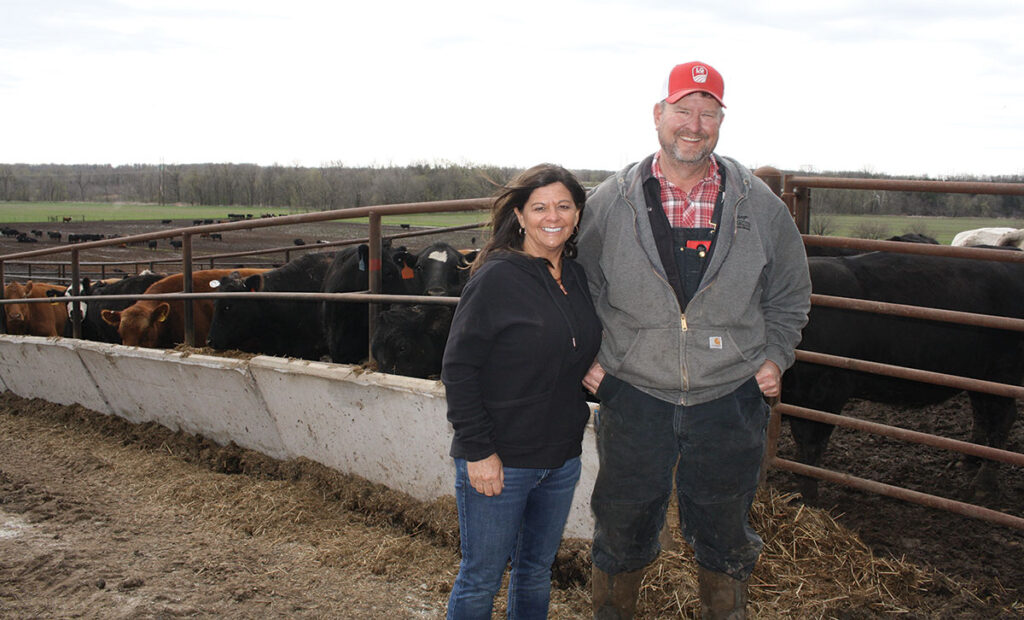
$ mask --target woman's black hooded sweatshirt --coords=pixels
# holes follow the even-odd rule
[[[467,283],[455,312],[444,355],[441,378],[447,391],[448,419],[455,429],[450,454],[473,462],[497,453],[505,466],[525,468],[555,468],[581,454],[582,435],[590,414],[581,383],[600,346],[601,327],[593,307],[583,269],[571,259],[563,259],[562,283],[568,294],[562,293],[543,259],[506,251],[493,253]]]

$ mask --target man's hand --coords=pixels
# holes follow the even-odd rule
[[[500,494],[503,488],[503,467],[500,457],[495,453],[482,460],[467,462],[467,471],[471,485],[477,492],[487,496],[496,496]]]
[[[766,397],[773,398],[779,397],[781,392],[781,379],[782,373],[778,366],[770,360],[766,360],[759,369],[755,375],[758,386],[761,391]]]
[[[606,373],[601,365],[595,360],[582,381],[584,388],[592,394],[596,395],[596,393]]]

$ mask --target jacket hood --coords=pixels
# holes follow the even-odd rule
[[[531,276],[538,281],[544,284],[547,277],[547,263],[544,259],[533,257],[523,253],[506,250],[501,250],[493,252],[488,258],[487,261],[505,262],[518,268]]]

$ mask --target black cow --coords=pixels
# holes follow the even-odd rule
[[[371,346],[371,350],[380,372],[423,378],[431,378],[440,374],[442,361],[454,311],[454,306],[418,304],[395,306],[381,313]]]
[[[396,252],[395,260],[413,268],[417,287],[424,295],[441,296],[459,296],[468,279],[470,263],[476,254],[464,255],[446,242],[437,242],[428,246],[416,254],[403,251]]]
[[[367,357],[369,350],[368,308],[366,304],[347,302],[323,302],[321,311],[324,331],[332,361],[340,363],[360,363]],[[368,291],[369,251],[366,243],[337,255],[324,281],[323,292],[330,293]],[[410,268],[400,268],[395,261],[395,254],[403,250],[384,247],[382,251],[381,289],[384,294],[419,294]],[[407,274],[403,280],[403,270]]]
[[[895,241],[915,243],[920,243],[938,245],[938,241],[934,237],[919,233],[906,233],[904,234],[890,237],[885,240],[890,241]]]
[[[320,318],[320,303],[315,301],[234,299],[227,298],[216,300],[207,342],[214,349],[236,349],[249,352],[317,360],[327,351]],[[218,292],[320,292],[325,277],[335,257],[335,252],[308,253],[270,271],[243,279],[234,274],[220,281]]]
[[[454,306],[415,305],[410,307],[395,307],[383,313],[370,347],[381,372],[425,378],[439,374],[451,320],[454,310]],[[413,266],[416,286],[426,295],[459,297],[469,276],[470,263],[477,253],[463,254],[445,242],[437,242],[425,248],[415,255],[397,253],[396,260]]]
[[[69,233],[67,237],[68,243],[75,243],[95,241],[104,239],[104,235],[97,233]]]
[[[803,333],[800,349],[1020,386],[1024,372],[1024,333],[815,306]],[[808,259],[814,293],[1017,318],[1024,318],[1024,264],[880,252],[845,257],[813,257]],[[839,414],[850,398],[913,406],[942,402],[959,392],[955,389],[800,362],[783,375],[782,402]],[[1003,449],[1016,415],[1015,399],[970,391],[974,424],[971,442]],[[816,465],[825,451],[833,426],[794,417],[789,420],[800,462]],[[967,495],[981,497],[997,493],[995,462],[983,461]],[[815,499],[817,492],[816,480],[802,479],[800,488],[806,498]]]
[[[805,251],[808,256],[850,256],[864,253],[865,251],[846,247],[810,246],[805,246]],[[918,233],[907,233],[890,237],[885,240],[890,241],[896,241],[912,243],[938,244],[938,241],[930,236]]]
[[[106,309],[117,311],[125,309],[135,302],[128,300],[120,301],[112,300],[81,302],[81,339],[110,343],[121,344],[121,339],[116,326],[111,326],[102,319],[101,312]],[[91,282],[88,278],[82,278],[81,295],[115,295],[142,294],[152,284],[166,276],[166,274],[157,274],[147,270],[139,274],[114,281]],[[70,319],[65,325],[64,337],[72,337],[73,327]],[[68,310],[70,316],[73,306],[69,301]]]

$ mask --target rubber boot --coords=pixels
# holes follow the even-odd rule
[[[698,581],[702,618],[706,620],[742,620],[746,619],[747,582],[735,579],[723,573],[713,572],[698,565]]]
[[[640,588],[644,573],[644,569],[610,575],[594,566],[592,572],[592,588],[593,616],[595,620],[633,620]]]

